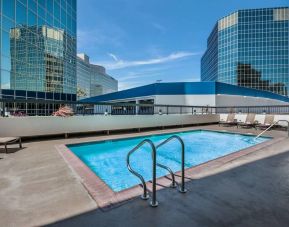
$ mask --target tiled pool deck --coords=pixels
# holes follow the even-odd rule
[[[24,143],[24,150],[11,149],[16,153],[4,154],[4,149],[0,148],[0,222],[1,226],[34,226],[57,222],[66,219],[56,225],[79,226],[89,225],[106,226],[166,226],[214,226],[218,225],[225,226],[237,225],[241,226],[274,225],[282,226],[289,223],[288,213],[289,209],[289,143],[286,132],[270,131],[266,135],[273,136],[274,139],[250,148],[189,169],[186,174],[188,193],[184,194],[178,193],[172,189],[167,187],[170,182],[165,178],[158,179],[158,199],[161,205],[155,209],[150,208],[146,202],[139,199],[142,190],[139,186],[124,191],[118,194],[108,190],[106,185],[101,186],[95,175],[86,171],[79,161],[69,166],[54,147],[64,148],[63,144],[84,142],[151,134],[151,131],[141,133],[133,133],[60,139],[43,140]],[[224,130],[245,133],[258,133],[259,131],[211,125],[207,126],[153,131],[154,134],[159,133],[197,129]],[[60,148],[60,153],[72,164],[75,157],[71,156],[64,150]],[[118,203],[122,206],[114,207],[110,206]]]

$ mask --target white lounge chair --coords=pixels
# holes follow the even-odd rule
[[[247,128],[254,127],[258,124],[257,123],[255,120],[255,115],[257,115],[253,113],[249,113],[246,118],[245,122],[238,122],[238,126],[242,127],[243,128]]]
[[[265,129],[269,127],[273,124],[274,124],[274,115],[266,115],[265,118],[264,123],[260,123],[255,126],[260,129]]]
[[[237,125],[237,120],[235,118],[235,114],[228,114],[227,118],[224,122],[224,120],[219,121],[219,126],[223,125],[224,126],[232,126]]]
[[[0,145],[4,145],[5,149],[5,152],[8,153],[7,150],[8,152],[7,148],[7,145],[10,144],[17,142],[19,143],[19,148],[23,148],[22,147],[21,137],[0,137]]]

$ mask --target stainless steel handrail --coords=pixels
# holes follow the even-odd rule
[[[147,143],[151,146],[152,152],[152,195],[152,199],[150,203],[151,206],[153,207],[157,207],[158,205],[158,203],[156,199],[156,148],[152,141],[148,139],[145,139],[142,141],[135,147],[130,151],[128,152],[127,157],[127,167],[129,171],[141,180],[143,188],[143,194],[141,197],[142,199],[147,200],[149,197],[147,190],[146,184],[144,178],[138,173],[134,170],[132,168],[130,164],[130,155],[140,148],[141,147],[146,143]]]
[[[179,189],[179,192],[184,193],[188,191],[185,188],[185,148],[183,140],[179,136],[175,135],[173,135],[161,143],[156,146],[156,150],[157,149],[167,143],[173,139],[176,139],[180,142],[182,150],[181,155],[181,173],[182,171],[181,178],[181,186],[177,189]],[[172,170],[168,167],[158,163],[156,165],[169,171],[172,177],[172,186],[175,186],[176,182],[175,181],[175,176]]]
[[[275,125],[279,123],[280,122],[287,122],[287,126],[288,138],[289,136],[289,121],[287,120],[279,120],[277,121],[272,124],[267,128],[255,137],[255,139],[259,138],[259,137]]]
[[[164,165],[157,163],[156,164],[157,166],[167,170],[170,174],[172,179],[171,178],[172,182],[170,186],[172,188],[176,188],[177,186],[177,182],[175,180],[175,176],[172,170],[168,167]]]

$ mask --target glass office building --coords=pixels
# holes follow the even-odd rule
[[[89,61],[89,57],[85,54],[82,53],[77,55],[77,99],[82,99],[104,94],[118,91],[118,81],[106,73],[105,68],[101,66],[92,64]]]
[[[91,65],[91,73],[92,71],[91,84],[90,95],[91,97],[100,95],[114,92],[118,91],[118,81],[106,73],[106,69],[104,67],[97,65]]]
[[[289,7],[282,7],[280,8],[250,9],[237,11],[219,20],[214,27],[207,41],[207,49],[201,60],[201,81],[215,81],[269,91],[283,95],[288,97],[289,79]]]
[[[66,100],[71,101],[76,100],[76,0],[1,0],[1,46],[0,65],[1,69],[0,74],[0,94],[2,98],[18,98],[37,99],[60,100]]]

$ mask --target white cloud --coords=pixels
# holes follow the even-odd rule
[[[95,62],[95,64],[101,65],[105,67],[110,70],[116,69],[120,69],[125,68],[139,66],[147,65],[151,65],[160,64],[173,61],[184,58],[189,57],[194,55],[198,55],[200,53],[186,52],[176,52],[167,56],[149,59],[145,60],[131,61],[127,61],[119,59],[114,55],[114,62]]]
[[[199,76],[193,75],[188,75],[190,76],[186,76],[179,78],[177,78],[172,80],[164,81],[167,82],[199,82],[200,80]]]
[[[161,72],[152,72],[154,73],[146,72],[142,72],[140,73],[128,73],[128,75],[127,76],[123,76],[119,78],[119,81],[130,81],[134,79],[138,79],[142,78],[141,79],[145,78],[147,79],[152,77],[161,76],[164,74]]]
[[[120,81],[119,79],[118,87],[119,85],[119,90],[123,90],[136,87],[141,86],[148,84],[155,83],[158,81],[156,80],[147,81],[141,80],[134,80],[139,77],[137,76],[126,76],[128,77],[123,77]],[[160,80],[164,83],[171,82],[198,82],[200,81],[199,77],[194,75],[190,75],[190,76],[179,78],[179,79],[177,78],[173,80]],[[156,74],[152,76],[152,77],[157,75]],[[161,75],[160,73],[159,75]]]
[[[115,54],[109,53],[108,54],[109,56],[113,58],[113,60],[117,62],[118,60],[118,59]]]
[[[118,85],[118,90],[121,91],[119,90],[123,90],[127,89],[132,88],[143,85],[143,83],[141,82],[137,82],[133,81],[135,82],[119,82]]]

